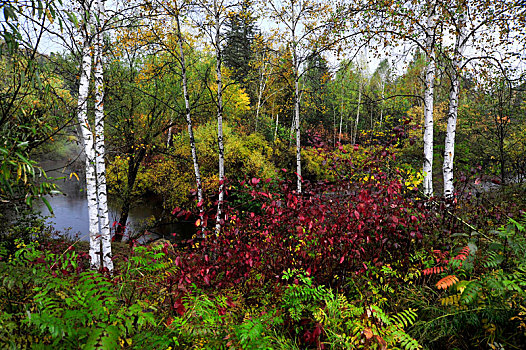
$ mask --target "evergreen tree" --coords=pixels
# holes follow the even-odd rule
[[[251,70],[250,63],[253,57],[253,52],[252,47],[257,31],[255,23],[256,19],[253,15],[251,0],[241,0],[239,11],[231,14],[228,19],[226,24],[227,28],[225,44],[223,48],[223,61],[226,66],[232,70],[233,74],[233,80],[246,88],[248,87],[248,78]]]
[[[321,124],[327,130],[331,130],[333,121],[332,122],[333,115],[326,109],[331,106],[329,92],[327,88],[327,83],[330,78],[330,74],[326,60],[320,55],[312,55],[307,62],[307,69],[305,75],[305,87],[304,92],[305,96],[303,100],[305,107],[305,122],[311,127],[316,127]]]

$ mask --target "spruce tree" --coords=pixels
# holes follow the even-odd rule
[[[256,19],[253,15],[251,0],[241,0],[239,11],[231,14],[226,24],[227,28],[225,44],[223,48],[223,62],[233,73],[233,79],[242,86],[248,89],[248,85],[251,68],[250,63],[253,57],[253,52],[252,47],[257,30],[255,23]]]

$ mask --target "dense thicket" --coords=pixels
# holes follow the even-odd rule
[[[521,1],[451,0],[399,1],[367,0],[334,4],[315,0],[254,2],[246,0],[154,1],[29,1],[7,1],[2,5],[0,59],[0,345],[15,348],[99,348],[388,349],[519,348],[525,341],[526,262],[525,219],[526,136],[524,55],[525,45],[525,8]],[[90,243],[59,235],[31,207],[39,199],[51,208],[49,197],[60,192],[60,182],[47,176],[43,164],[52,159],[64,171],[60,181],[78,181],[89,197]],[[147,242],[148,232],[165,222],[189,221],[195,227],[183,241],[180,232],[155,243]],[[129,227],[131,209],[145,202],[159,202],[159,212],[136,231]],[[110,225],[113,243],[109,243],[106,196],[117,204],[118,218]]]

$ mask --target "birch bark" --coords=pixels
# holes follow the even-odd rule
[[[223,125],[223,114],[222,85],[222,75],[221,70],[222,62],[220,42],[220,31],[221,27],[220,16],[220,10],[216,1],[214,1],[215,21],[215,46],[216,53],[217,97],[217,112],[218,142],[219,164],[219,191],[217,211],[216,222],[216,234],[220,232],[221,227],[222,211],[224,196],[224,182],[225,178],[224,161]]]
[[[360,76],[359,87],[359,92],[357,109],[357,113],[355,122],[353,138],[352,143],[355,144],[356,144],[357,134],[359,122],[360,113],[361,99],[362,91],[361,78]]]
[[[190,106],[190,101],[188,91],[188,86],[186,68],[185,57],[183,47],[183,40],[181,30],[179,14],[179,10],[177,7],[175,16],[176,20],[178,45],[180,53],[180,59],[182,78],[183,90],[185,105],[185,112],[187,124],[194,171],[196,182],[198,198],[199,215],[201,220],[202,229],[204,230],[204,210],[202,205],[203,203],[202,186],[197,151],[196,152],[195,140],[193,130]]]
[[[89,250],[90,262],[91,267],[97,269],[101,266],[100,238],[99,234],[97,197],[96,174],[95,164],[96,160],[93,133],[87,117],[87,105],[91,72],[92,68],[92,59],[90,45],[89,35],[85,27],[85,32],[82,34],[83,38],[82,58],[79,87],[78,104],[78,110],[77,115],[83,138],[85,157],[86,155],[86,190],[88,205],[89,227],[89,238],[90,246]],[[85,24],[86,28],[89,25]]]
[[[342,78],[341,86],[340,105],[340,119],[339,126],[338,143],[341,143],[342,130],[343,118],[343,95],[344,91],[343,86],[343,75]]]
[[[94,47],[95,51],[95,66],[94,73],[95,95],[95,155],[96,173],[97,179],[96,183],[97,187],[97,202],[100,239],[101,258],[103,266],[113,272],[113,267],[111,247],[111,238],[109,221],[107,200],[105,156],[104,127],[104,109],[103,104],[104,96],[103,59],[103,29],[105,16],[105,11],[104,0],[98,0],[96,3],[98,16],[97,23],[97,33]]]
[[[462,59],[467,40],[467,27],[466,25],[465,12],[460,12],[458,22],[459,30],[457,36],[452,64],[451,88],[450,89],[448,115],[448,119],[445,143],[443,171],[444,187],[444,197],[449,199],[453,197],[454,192],[453,177],[454,156],[455,146],[455,138],[458,113],[458,104],[460,84],[460,78],[462,63]]]
[[[299,79],[299,75],[296,68],[295,70],[295,121],[296,143],[296,162],[297,184],[297,191],[300,195],[302,191],[301,154],[301,141],[300,118],[300,112]],[[293,59],[296,61],[296,58]]]
[[[256,108],[255,133],[256,132],[257,132],[259,116],[260,111],[262,103],[262,97],[264,92],[266,88],[268,77],[265,73],[266,62],[265,64],[264,62],[261,68],[260,66],[259,73],[258,96]]]
[[[297,186],[297,191],[300,195],[302,191],[301,161],[301,141],[300,118],[300,96],[299,85],[300,73],[299,75],[300,63],[298,57],[298,42],[296,36],[296,27],[300,18],[301,8],[296,18],[294,3],[291,3],[291,22],[289,26],[291,38],[292,46],[294,82],[295,83],[294,102],[295,106],[294,110],[295,114],[293,119],[294,123],[296,138],[296,164]]]
[[[279,113],[277,113],[276,116],[275,128],[274,133],[274,143],[276,142],[277,136],[278,127],[279,119]]]
[[[435,9],[435,1],[428,1],[429,9],[426,26],[426,63],[424,101],[424,160],[423,167],[424,181],[423,179],[424,193],[427,196],[433,196],[432,172],[433,168],[433,115],[434,93],[435,67],[435,54],[434,49],[435,39],[434,30],[436,20]]]

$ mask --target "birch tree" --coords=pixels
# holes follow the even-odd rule
[[[82,56],[78,96],[78,110],[77,114],[83,140],[84,146],[86,173],[86,191],[88,204],[89,218],[89,232],[90,248],[89,253],[91,261],[91,265],[96,267],[100,266],[100,250],[96,250],[98,241],[97,237],[98,233],[98,222],[97,218],[98,212],[96,188],[95,155],[93,134],[88,120],[87,111],[88,98],[90,81],[92,66],[92,59],[90,47],[91,43],[89,29],[88,18],[85,18],[82,22],[81,34],[82,38]]]
[[[424,103],[424,133],[423,137],[424,145],[423,179],[424,193],[427,196],[433,196],[433,181],[432,177],[433,167],[433,136],[434,122],[433,117],[434,99],[435,65],[435,42],[436,38],[435,31],[437,18],[436,7],[436,0],[428,0],[426,4],[427,15],[425,31],[425,49],[426,59],[425,80]]]
[[[95,149],[97,182],[98,214],[101,245],[103,266],[112,272],[113,266],[111,248],[111,238],[108,214],[106,179],[105,150],[104,127],[104,83],[103,60],[103,37],[105,21],[105,0],[97,0],[96,5],[97,20],[96,25],[97,30],[94,48],[95,52],[95,69],[94,73],[95,93]]]
[[[294,108],[292,126],[295,135],[296,147],[296,160],[297,192],[302,193],[301,141],[300,106],[302,90],[300,88],[301,82],[301,78],[305,71],[304,65],[310,55],[320,54],[321,50],[316,48],[321,45],[316,45],[326,28],[322,16],[328,13],[329,8],[328,5],[310,0],[293,0],[281,1],[273,0],[268,2],[267,7],[272,18],[279,27],[283,26],[283,38],[288,46],[291,54],[292,64],[292,81],[290,82],[294,91],[293,100]]]
[[[224,91],[222,72],[223,61],[222,54],[222,45],[224,39],[223,27],[228,18],[228,14],[230,10],[236,4],[227,0],[200,0],[198,4],[200,11],[199,16],[196,20],[196,23],[199,28],[209,39],[215,53],[216,65],[215,69],[216,73],[216,90],[214,98],[217,109],[217,130],[218,152],[218,171],[219,185],[216,220],[216,235],[221,229],[223,205],[225,193],[225,180],[224,153],[223,117],[224,109],[223,95]]]
[[[447,128],[445,140],[444,161],[443,165],[444,195],[445,198],[451,198],[454,192],[453,177],[453,165],[455,146],[455,139],[457,120],[460,83],[460,76],[463,63],[462,62],[464,52],[467,42],[467,36],[468,32],[466,23],[465,2],[461,0],[457,2],[458,7],[455,28],[456,38],[451,65],[451,84],[449,96],[448,117]]]
[[[358,90],[358,94],[357,109],[353,135],[352,140],[352,144],[356,144],[359,125],[360,110],[361,104],[362,93],[363,83],[361,66],[359,64],[357,68]]]
[[[433,181],[432,177],[433,163],[433,132],[434,122],[433,117],[436,68],[436,53],[440,29],[438,0],[427,0],[423,2],[417,2],[410,0],[396,2],[380,0],[372,0],[373,8],[364,15],[365,25],[370,26],[378,43],[382,43],[386,47],[398,47],[404,51],[423,52],[425,57],[426,65],[424,71],[424,87],[423,98],[424,102],[423,149],[423,171],[424,175],[423,189],[425,196],[431,196],[433,192]]]
[[[85,3],[86,7],[82,9],[85,15],[81,23],[82,56],[78,100],[78,110],[77,114],[83,138],[86,161],[86,190],[88,203],[89,225],[89,238],[90,246],[89,253],[91,267],[97,269],[104,267],[111,271],[113,270],[108,216],[104,156],[104,127],[102,53],[102,34],[104,15],[104,5],[103,0],[99,0],[92,4]],[[88,116],[88,100],[93,61],[92,43],[95,51],[95,67],[94,71],[96,100],[95,105],[95,127],[90,122]],[[95,36],[91,34],[92,18],[96,18],[95,29]],[[94,11],[96,12],[96,16],[88,16]]]
[[[196,181],[200,222],[204,231],[204,220],[203,198],[201,178],[198,159],[193,131],[191,111],[190,106],[190,99],[188,91],[188,83],[186,69],[185,55],[183,47],[183,38],[181,30],[180,17],[180,9],[175,1],[176,7],[175,12],[171,12],[175,19],[176,26],[177,40],[179,51],[179,58],[181,69],[184,101],[185,103],[185,113],[190,144],[195,177]]]
[[[454,194],[453,174],[455,149],[455,137],[457,129],[458,109],[461,73],[469,62],[481,61],[496,66],[505,77],[508,73],[506,65],[514,59],[508,55],[516,49],[512,47],[513,40],[509,40],[509,36],[512,32],[516,37],[520,37],[524,30],[525,18],[520,14],[524,12],[524,8],[520,3],[502,0],[489,1],[485,0],[457,0],[453,2],[445,1],[442,4],[447,24],[455,35],[455,42],[450,59],[447,51],[443,54],[449,63],[451,84],[449,96],[448,119],[444,155],[443,171],[444,187],[444,197],[451,199]],[[468,42],[473,43],[470,54],[466,54]],[[503,55],[507,59],[502,59]]]

